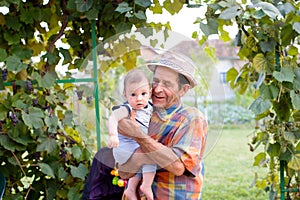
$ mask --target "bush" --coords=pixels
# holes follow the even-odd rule
[[[207,117],[210,124],[226,124],[224,125],[231,124],[246,124],[250,123],[254,121],[254,114],[250,111],[245,108],[241,106],[233,105],[230,103],[226,102],[224,103],[213,103],[209,104],[205,107],[200,107],[199,109],[206,114]]]

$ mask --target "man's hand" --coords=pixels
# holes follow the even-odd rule
[[[133,155],[131,157],[126,163],[121,165],[119,163],[118,168],[119,174],[123,179],[127,179],[131,177],[136,173],[138,172],[138,171],[143,165],[148,164],[156,164],[146,155],[148,154],[143,153],[140,148],[137,148],[137,149]]]
[[[118,129],[121,134],[128,137],[135,139],[136,138],[144,138],[148,137],[142,130],[140,126],[137,121],[131,120],[126,118],[119,121],[118,125]]]
[[[173,151],[171,148],[167,147],[160,143],[154,140],[143,132],[138,123],[132,120],[128,119],[123,119],[119,122],[119,126],[118,126],[120,133],[133,139],[140,145],[140,149],[142,153],[135,152],[129,160],[124,165],[126,171],[122,172],[137,172],[136,167],[140,167],[145,164],[151,164],[145,162],[148,160],[169,171],[175,175],[179,176],[183,174],[185,170],[185,167],[181,161]],[[143,157],[139,157],[140,154]]]

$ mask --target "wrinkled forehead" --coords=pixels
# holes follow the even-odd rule
[[[154,78],[156,78],[162,80],[177,81],[178,77],[178,72],[174,70],[164,66],[159,66],[160,65],[156,66],[156,67],[154,71]]]

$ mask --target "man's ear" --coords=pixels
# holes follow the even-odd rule
[[[189,84],[184,84],[181,88],[179,92],[180,97],[184,96],[188,91],[191,87]]]

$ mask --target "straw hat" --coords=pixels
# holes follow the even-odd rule
[[[147,63],[146,64],[151,71],[155,71],[156,66],[162,66],[167,67],[174,70],[183,75],[189,80],[191,88],[193,88],[197,83],[194,77],[196,68],[190,58],[189,58],[184,55],[177,52],[172,51],[168,50],[168,51],[158,55],[157,59],[151,61]]]

